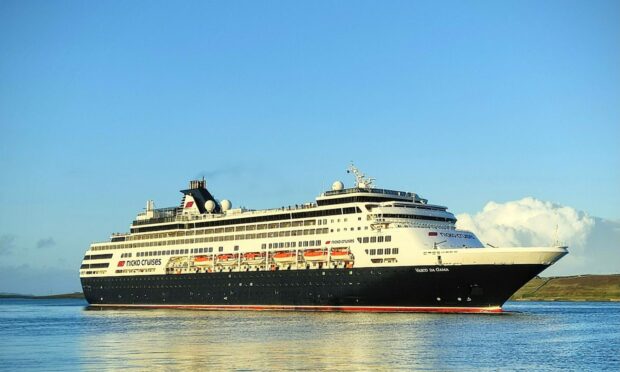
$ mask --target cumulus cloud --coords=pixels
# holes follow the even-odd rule
[[[15,244],[15,236],[11,234],[5,234],[0,236],[0,255],[6,255],[11,254],[14,248]]]
[[[39,248],[45,248],[53,246],[56,244],[55,240],[51,237],[47,238],[46,238],[38,240],[36,245],[38,249]]]
[[[612,221],[594,217],[568,206],[564,206],[530,197],[503,203],[490,202],[479,212],[474,215],[464,214],[457,215],[459,228],[472,231],[484,242],[497,246],[537,246],[568,245],[570,253],[544,273],[547,275],[562,275],[608,273],[620,273],[620,222]]]

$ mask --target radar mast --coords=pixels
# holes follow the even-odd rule
[[[351,162],[347,170],[347,173],[352,173],[354,176],[356,180],[356,187],[361,188],[373,188],[374,184],[375,178],[369,177],[365,175]]]

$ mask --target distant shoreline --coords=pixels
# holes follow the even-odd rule
[[[0,299],[4,298],[17,299],[84,299],[84,296],[82,292],[76,292],[72,293],[62,294],[44,295],[40,296],[8,293],[0,293]]]
[[[620,274],[614,274],[610,275],[587,275],[552,277],[536,277],[526,284],[510,298],[514,301],[562,301],[581,302],[586,301],[609,302],[616,302],[620,301]]]
[[[558,301],[581,302],[587,301],[598,302],[620,302],[620,274],[612,274],[610,275],[586,275],[551,277],[536,277],[526,284],[509,299],[513,301]],[[42,296],[28,295],[9,293],[0,293],[0,299],[4,298],[21,299],[84,299],[83,292],[75,292],[73,293],[46,295]]]

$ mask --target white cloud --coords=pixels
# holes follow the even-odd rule
[[[474,215],[464,214],[457,215],[459,228],[472,231],[484,242],[497,246],[551,246],[558,240],[561,244],[569,246],[569,254],[545,272],[545,275],[561,275],[611,273],[620,273],[620,223],[591,216],[584,212],[570,207],[539,200],[531,197],[527,197],[520,200],[503,203],[488,202],[482,211]]]
[[[12,252],[15,247],[15,242],[16,238],[15,235],[11,234],[2,234],[4,235],[0,235],[0,255],[7,255],[12,254]]]
[[[47,238],[46,238],[38,240],[37,245],[36,243],[37,248],[45,248],[54,246],[56,244],[55,240],[51,237]]]

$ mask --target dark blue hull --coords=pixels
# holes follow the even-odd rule
[[[466,265],[460,266],[437,266],[362,268],[349,269],[231,272],[167,275],[98,277],[81,279],[85,297],[91,305],[188,307],[222,309],[274,309],[372,311],[439,311],[498,310],[510,296],[531,279],[545,269],[547,265]]]

